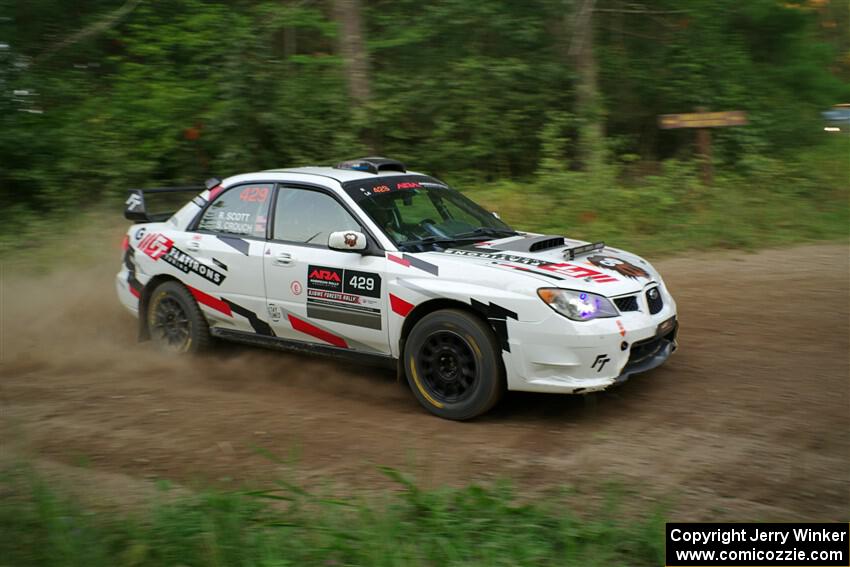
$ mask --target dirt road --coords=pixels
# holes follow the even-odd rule
[[[815,245],[756,253],[732,252],[693,255],[657,263],[680,305],[681,349],[665,366],[595,398],[512,394],[490,415],[471,423],[444,422],[425,413],[390,372],[238,347],[201,359],[171,359],[135,343],[135,322],[118,307],[111,284],[117,257],[82,273],[57,272],[41,277],[21,277],[6,270],[2,287],[2,351],[0,361],[0,438],[3,454],[87,469],[86,476],[166,478],[182,482],[260,483],[285,473],[310,486],[324,482],[367,489],[387,486],[375,465],[397,466],[425,484],[461,484],[507,477],[522,491],[536,491],[567,484],[589,493],[612,478],[647,498],[666,497],[678,519],[846,520],[850,505],[850,381],[848,365],[848,247],[840,245]],[[290,461],[278,464],[257,453],[259,446]]]

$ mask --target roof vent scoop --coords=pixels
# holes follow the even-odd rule
[[[384,171],[389,171],[406,172],[405,165],[400,161],[382,157],[365,157],[338,163],[335,167],[337,169],[342,169],[359,171],[363,171],[375,174]]]
[[[518,252],[535,252],[548,249],[557,248],[565,246],[565,238],[561,236],[536,236],[523,238],[496,245],[499,250]]]
[[[532,252],[549,249],[561,247],[565,245],[565,238],[556,236],[554,237],[549,237],[535,242],[529,247],[529,251]]]

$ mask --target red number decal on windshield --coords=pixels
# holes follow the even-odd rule
[[[268,195],[269,189],[264,187],[249,187],[244,189],[240,193],[240,200],[244,201],[264,203]]]

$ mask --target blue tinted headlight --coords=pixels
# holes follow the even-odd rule
[[[539,297],[548,305],[563,316],[576,321],[586,321],[598,318],[618,316],[618,311],[608,298],[593,293],[555,288],[540,288],[538,292]]]

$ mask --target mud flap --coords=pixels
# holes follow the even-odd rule
[[[406,380],[406,377],[404,365],[404,356],[403,356],[405,344],[406,341],[403,339],[399,339],[399,353],[400,355],[397,360],[396,369],[396,378],[397,382],[401,382],[402,380]]]

